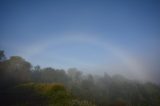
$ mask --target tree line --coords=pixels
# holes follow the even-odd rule
[[[121,75],[115,75],[111,76],[106,73],[100,76],[96,75],[88,74],[84,74],[76,68],[71,68],[67,70],[59,69],[55,69],[51,67],[42,68],[39,66],[34,66],[23,58],[19,56],[11,56],[8,60],[3,52],[1,49],[0,54],[0,97],[3,102],[0,103],[7,105],[16,105],[18,106],[23,104],[25,106],[35,105],[54,106],[160,106],[160,87],[157,85],[150,82],[142,83],[143,82],[128,79]]]

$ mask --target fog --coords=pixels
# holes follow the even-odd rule
[[[146,54],[142,54],[138,52],[140,51],[133,51],[131,47],[126,47],[122,44],[117,45],[112,42],[115,42],[108,38],[103,39],[94,34],[93,35],[85,34],[71,33],[67,33],[63,35],[65,37],[52,37],[48,39],[47,38],[42,40],[40,39],[36,42],[30,44],[26,46],[19,47],[13,48],[18,51],[15,55],[17,55],[25,57],[25,58],[33,63],[33,65],[40,65],[43,67],[51,67],[64,69],[66,70],[73,67],[78,69],[84,72],[85,73],[91,73],[101,75],[103,75],[105,72],[111,75],[116,74],[120,74],[124,75],[129,78],[134,79],[136,79],[146,81],[150,81],[154,82],[159,83],[159,80],[155,80],[159,78],[159,65],[157,65],[158,53],[155,53],[157,50],[153,51],[153,54],[148,54],[144,52],[146,51],[142,49],[141,52],[143,52]],[[143,47],[151,45],[149,44],[145,45]],[[138,50],[142,48],[141,46]],[[157,48],[154,49],[158,49],[158,46]],[[157,46],[159,45],[154,45]],[[148,56],[143,56],[146,55]]]
[[[70,68],[67,70],[61,69],[57,69],[50,67],[41,68],[41,66],[34,66],[23,58],[19,56],[12,56],[7,59],[4,53],[4,51],[0,51],[0,92],[2,100],[0,104],[5,105],[21,105],[25,103],[27,105],[46,105],[65,106],[63,105],[72,106],[107,106],[128,106],[132,105],[139,106],[146,104],[148,106],[152,104],[155,106],[159,105],[159,94],[160,89],[159,85],[149,81],[145,81],[138,79],[133,79],[126,75],[122,75],[126,72],[112,73],[110,76],[105,70],[102,75],[101,72],[97,73],[100,69],[95,71],[96,73],[92,72],[84,73],[85,71],[81,71],[75,68]]]
[[[40,105],[48,106],[52,105],[57,106],[159,106],[160,102],[160,82],[159,78],[160,74],[160,29],[160,2],[157,0],[105,0],[36,0],[14,0],[0,0],[0,75],[0,97],[3,101],[0,105],[8,106],[13,105],[17,106],[21,105],[30,106]]]

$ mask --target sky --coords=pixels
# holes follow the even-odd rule
[[[160,1],[156,0],[0,0],[0,49],[4,50],[8,58],[9,57],[15,55],[21,56],[34,65],[39,65],[43,67],[50,67],[66,69],[73,67],[75,67],[81,70],[85,73],[93,73],[100,74],[106,72],[110,74],[120,73],[131,77],[135,77],[148,80],[157,81],[160,74],[160,46]]]

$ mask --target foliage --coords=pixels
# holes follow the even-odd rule
[[[143,83],[138,81],[130,80],[120,75],[111,76],[106,73],[102,76],[85,75],[80,71],[74,68],[72,68],[67,71],[60,69],[55,69],[50,67],[42,68],[39,66],[32,67],[32,65],[24,59],[18,56],[12,56],[11,58],[1,61],[0,62],[0,97],[2,101],[0,105],[24,105],[28,106],[32,105],[63,106],[117,106],[160,106],[160,86],[149,82]],[[2,51],[1,57],[5,56]]]
[[[38,84],[34,83],[26,83],[28,84],[23,84],[15,87],[17,91],[18,90],[19,91],[29,90],[35,93],[40,97],[43,97],[45,101],[46,104],[53,104],[59,106],[64,106],[65,104],[69,104],[69,102],[70,102],[72,98],[71,94],[67,90],[62,84],[53,84],[37,83]],[[25,93],[27,91],[23,92]],[[35,98],[34,98],[32,99],[37,99]]]

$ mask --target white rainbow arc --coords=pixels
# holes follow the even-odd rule
[[[46,40],[46,42],[42,44],[39,44],[39,43],[35,45],[29,46],[28,49],[25,49],[25,52],[23,50],[23,54],[24,52],[25,54],[26,52],[25,57],[32,57],[32,55],[35,55],[43,51],[47,48],[51,46],[55,45],[55,46],[63,43],[64,44],[72,43],[76,42],[83,43],[89,43],[89,44],[98,46],[105,49],[106,50],[110,52],[115,56],[121,60],[128,68],[131,72],[131,73],[135,74],[134,73],[138,75],[136,76],[146,77],[148,77],[144,75],[143,71],[145,71],[145,69],[141,63],[139,63],[138,59],[137,59],[134,57],[130,56],[128,52],[124,50],[119,47],[112,44],[107,41],[103,42],[105,41],[100,41],[100,40],[94,37],[84,36],[65,36],[67,37],[63,37],[56,39],[55,38],[53,39]],[[28,50],[30,49],[32,48],[32,50]],[[28,52],[29,51],[31,52]]]

